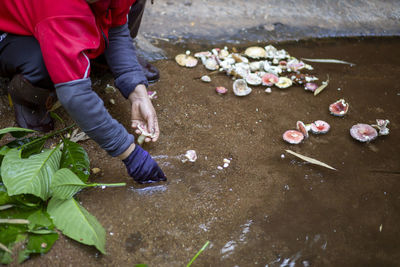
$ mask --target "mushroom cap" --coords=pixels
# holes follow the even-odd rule
[[[262,76],[262,84],[266,86],[271,86],[278,82],[279,81],[279,77],[274,74],[270,73],[267,73]]]
[[[184,54],[178,54],[175,58],[176,62],[181,66],[188,67],[195,67],[197,64],[198,60],[192,56]]]
[[[215,87],[217,88],[215,89],[218,94],[226,94],[228,90],[227,88],[220,86],[219,87]]]
[[[347,113],[349,108],[349,104],[345,102],[344,98],[339,100],[333,103],[329,106],[329,110],[332,115],[337,116],[343,116]]]
[[[244,54],[248,57],[255,59],[262,58],[266,57],[266,52],[264,48],[256,46],[252,46],[254,47],[250,47],[245,50]]]
[[[297,129],[303,134],[306,139],[309,137],[308,131],[305,124],[301,121],[297,121],[296,124]]]
[[[240,96],[245,96],[251,93],[252,89],[249,87],[247,85],[246,81],[243,79],[237,79],[233,84],[233,90],[235,95]]]
[[[361,142],[368,142],[373,140],[377,138],[378,134],[378,132],[371,126],[367,124],[366,124],[358,123],[360,124],[353,125],[350,130],[350,135],[355,139]]]
[[[253,85],[260,85],[262,81],[262,78],[260,77],[255,73],[249,73],[246,77],[246,79],[245,79],[248,84]]]
[[[327,133],[330,129],[330,125],[326,122],[321,120],[318,120],[313,123],[311,123],[311,129],[312,133],[317,134],[323,134]]]
[[[276,86],[281,89],[290,87],[292,84],[292,80],[286,77],[279,77],[279,79],[277,83],[275,83],[275,87]]]
[[[283,135],[283,140],[291,144],[297,144],[301,143],[304,139],[304,134],[296,130],[287,130]]]

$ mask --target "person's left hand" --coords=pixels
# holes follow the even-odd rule
[[[129,99],[131,102],[131,119],[132,123],[131,125],[137,134],[143,133],[139,130],[139,126],[152,135],[152,137],[146,137],[144,142],[151,142],[149,141],[157,142],[159,135],[159,129],[157,116],[155,110],[147,93],[146,87],[143,85],[138,85],[133,92],[129,95]]]

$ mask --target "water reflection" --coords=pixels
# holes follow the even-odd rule
[[[310,236],[306,235],[305,238],[305,244],[304,248],[290,256],[283,256],[279,255],[276,259],[269,263],[264,266],[268,267],[272,267],[276,266],[283,267],[295,267],[297,263],[301,266],[307,267],[312,265],[309,259],[304,259],[304,255],[310,255],[310,251],[313,247],[318,250],[321,249],[325,251],[327,247],[328,241],[324,238],[322,238],[320,234],[315,234],[314,236]]]
[[[139,194],[140,195],[151,195],[155,193],[163,192],[167,190],[167,185],[157,185],[155,186],[150,186],[142,188],[138,188],[132,187],[134,186],[129,187],[129,191],[130,190],[134,192]]]

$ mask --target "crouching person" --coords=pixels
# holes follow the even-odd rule
[[[70,0],[61,2],[49,0],[16,0],[0,2],[0,75],[11,78],[9,93],[13,100],[16,119],[19,126],[42,131],[49,131],[53,129],[53,122],[47,111],[56,97],[81,129],[113,157],[119,157],[124,163],[130,176],[140,183],[148,183],[167,180],[164,173],[150,155],[138,145],[134,145],[134,138],[121,124],[111,117],[100,98],[92,89],[90,77],[90,60],[104,54],[115,79],[115,84],[125,98],[130,99],[131,105],[132,128],[136,129],[141,123],[148,132],[153,133],[153,137],[146,140],[156,142],[159,136],[159,129],[156,113],[147,93],[148,82],[138,61],[127,24],[127,16],[131,6],[135,4],[135,0],[102,0],[96,1]]]

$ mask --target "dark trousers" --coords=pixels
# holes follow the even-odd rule
[[[15,74],[21,74],[32,84],[38,87],[50,89],[55,89],[44,63],[44,62],[38,41],[32,36],[23,36],[8,34],[0,43],[0,77],[12,78]],[[138,0],[132,6],[128,16],[128,24],[132,38],[136,37],[139,29],[145,5],[146,0]]]

